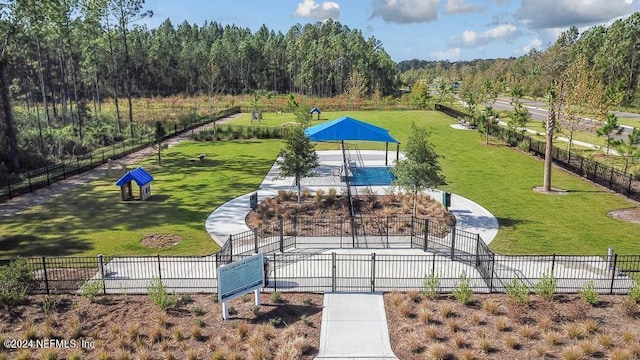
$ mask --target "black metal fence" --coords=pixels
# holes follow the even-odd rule
[[[533,290],[535,285],[546,275],[551,275],[556,279],[558,293],[574,293],[584,288],[585,284],[593,282],[594,288],[602,294],[625,294],[636,284],[627,271],[640,271],[640,255],[618,255],[613,257],[556,255],[540,256],[514,256],[460,255],[457,262],[436,253],[414,251],[410,254],[396,255],[373,249],[363,250],[358,253],[345,253],[338,249],[324,251],[307,249],[291,252],[264,254],[267,259],[267,291],[325,292],[346,291],[366,292],[371,291],[398,291],[421,290],[425,288],[424,279],[432,274],[440,281],[437,287],[439,292],[448,293],[460,284],[462,275],[467,278],[474,293],[503,293],[507,284],[517,279]],[[28,258],[28,263],[34,271],[37,284],[34,293],[48,294],[79,293],[86,284],[98,285],[101,294],[123,294],[146,293],[152,279],[160,278],[169,292],[184,293],[216,293],[218,289],[216,268],[220,265],[216,256],[194,257],[165,257],[157,256],[135,257],[64,257]],[[491,265],[489,276],[470,264],[475,262]],[[251,255],[236,255],[237,260]]]
[[[120,143],[69,159],[64,160],[59,163],[31,171],[9,178],[0,179],[0,203],[19,195],[31,192],[50,185],[56,182],[92,169],[106,163],[110,159],[115,160],[154,144],[156,140],[154,134],[134,139],[128,139]],[[233,107],[219,112],[213,117],[197,123],[187,124],[175,124],[172,129],[168,129],[168,133],[164,139],[171,138],[217,120],[240,112],[240,107]]]
[[[568,151],[553,145],[552,156],[552,160],[557,165],[586,179],[605,187],[610,190],[623,195],[636,201],[640,201],[640,179],[633,174],[623,172],[613,167]],[[540,157],[544,158],[545,154],[546,142],[534,139],[527,135],[507,128],[500,127],[492,130],[490,135],[504,141],[513,146],[525,146],[528,151]],[[437,104],[435,109],[456,118],[469,118],[469,115],[455,109],[449,108],[443,105]]]
[[[209,256],[112,256],[82,257],[43,257],[26,259],[33,272],[37,285],[33,292],[47,294],[80,292],[88,284],[97,285],[101,293],[145,293],[152,279],[159,277],[170,292],[217,293],[217,267],[262,252],[267,259],[266,274],[268,281],[267,291],[301,291],[318,292],[341,291],[402,291],[423,289],[425,276],[433,275],[440,279],[439,292],[450,292],[460,284],[461,276],[466,276],[474,292],[504,292],[507,285],[516,278],[533,290],[535,285],[545,276],[552,276],[556,279],[558,292],[570,293],[579,291],[591,281],[598,292],[610,294],[625,293],[634,286],[640,272],[640,255],[583,256],[575,255],[552,255],[506,256],[494,254],[479,236],[431,219],[400,216],[401,217],[351,219],[347,217],[325,218],[298,218],[265,225],[247,232],[231,235],[219,252]],[[13,260],[0,260],[0,267]],[[379,229],[377,235],[372,232],[373,228]],[[359,222],[370,227],[359,227]],[[398,249],[404,249],[402,254],[397,254]]]

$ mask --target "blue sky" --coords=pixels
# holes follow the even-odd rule
[[[146,21],[148,27],[155,27],[167,18],[176,26],[185,20],[191,23],[202,24],[206,21],[216,21],[224,25],[231,24],[249,28],[255,31],[264,23],[270,29],[286,33],[293,24],[313,23],[331,18],[350,28],[360,29],[367,38],[372,36],[380,40],[394,61],[410,60],[415,58],[423,60],[469,60],[480,58],[516,57],[525,54],[532,48],[543,49],[555,40],[559,34],[573,24],[583,31],[596,24],[607,24],[640,10],[637,0],[391,0],[188,0],[146,0],[144,10],[153,10],[154,16]]]

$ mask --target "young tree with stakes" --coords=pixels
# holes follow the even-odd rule
[[[436,152],[433,146],[428,139],[429,133],[426,129],[417,127],[414,122],[412,126],[412,132],[408,139],[405,153],[407,158],[397,162],[394,171],[396,178],[395,183],[406,191],[413,194],[413,216],[416,216],[418,198],[421,191],[445,184],[445,178],[442,172],[439,162],[440,157]]]
[[[283,176],[294,176],[295,182],[298,192],[298,203],[301,199],[301,181],[302,177],[309,176],[314,168],[318,166],[318,157],[316,153],[314,145],[304,131],[305,127],[302,125],[292,126],[287,128],[283,139],[284,147],[281,151],[277,163],[280,167],[280,174]]]

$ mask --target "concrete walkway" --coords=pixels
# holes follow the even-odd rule
[[[315,359],[356,359],[360,358],[375,359],[397,359],[391,348],[382,293],[326,293],[324,297],[324,308],[323,312],[319,354]]]
[[[227,241],[229,235],[249,231],[245,219],[250,210],[249,197],[254,192],[243,195],[231,200],[214,210],[205,222],[205,228],[213,239],[221,246]],[[471,200],[452,193],[450,211],[456,216],[458,228],[472,233],[478,233],[485,243],[489,244],[497,234],[499,226],[496,218],[486,209]],[[347,185],[340,181],[340,177],[333,175],[333,170],[342,164],[342,155],[340,151],[318,151],[320,165],[316,170],[317,176],[302,179],[302,187],[314,192],[321,189],[327,193],[329,188],[335,188],[339,190]],[[257,191],[259,203],[263,198],[276,196],[279,190],[296,191],[293,177],[280,177],[278,165],[274,163],[271,169],[265,177]],[[361,150],[360,152],[365,166],[385,166],[385,151]],[[390,186],[373,186],[369,188],[376,194],[387,194]],[[440,203],[442,199],[442,191],[438,190],[424,192]],[[364,187],[354,186],[354,192],[364,192]],[[390,156],[390,166],[395,162],[395,156]]]

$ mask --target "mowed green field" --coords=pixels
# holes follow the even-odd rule
[[[256,189],[273,163],[281,146],[281,140],[245,140],[229,142],[182,143],[165,151],[163,166],[159,169],[151,158],[138,164],[154,174],[153,195],[149,202],[119,202],[119,189],[113,185],[116,179],[103,179],[61,195],[18,216],[0,219],[0,256],[71,255],[97,255],[156,254],[201,255],[215,252],[218,248],[204,229],[204,221],[211,212],[230,199]],[[449,127],[455,120],[437,112],[413,111],[375,112],[322,113],[320,121],[314,120],[312,125],[342,116],[350,116],[389,129],[392,136],[402,142],[407,139],[413,122],[430,130],[432,140],[438,152],[443,155],[442,164],[448,183],[444,188],[481,204],[497,217],[501,227],[497,237],[490,245],[496,252],[512,254],[605,254],[608,247],[613,247],[619,253],[640,253],[640,244],[637,240],[640,226],[607,217],[608,211],[637,205],[559,169],[553,171],[553,185],[570,191],[567,195],[545,195],[533,192],[532,188],[541,184],[543,168],[540,160],[499,144],[484,145],[484,139],[478,132],[458,130]],[[153,234],[180,234],[182,243],[166,250],[148,249],[139,244],[142,236]],[[277,126],[293,120],[293,115],[266,113],[259,126]],[[384,149],[384,144],[360,143],[360,149]],[[205,163],[188,161],[202,152],[208,155]],[[251,125],[249,113],[233,123]],[[336,144],[318,144],[318,150],[338,148]]]

